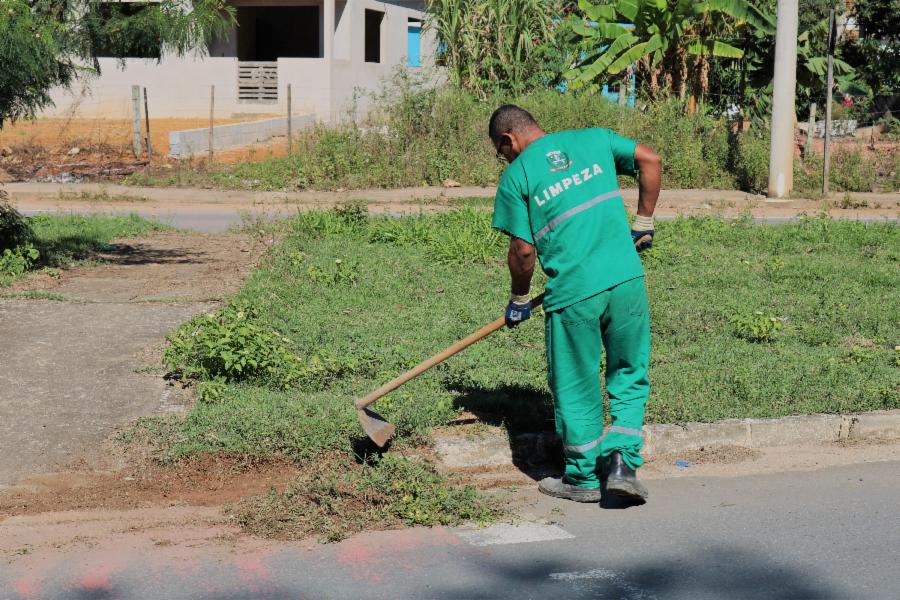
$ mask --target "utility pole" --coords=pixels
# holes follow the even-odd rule
[[[825,106],[825,124],[824,139],[822,192],[827,195],[829,193],[830,159],[831,150],[830,146],[831,136],[831,125],[833,86],[834,81],[833,74],[833,60],[836,40],[835,21],[835,10],[831,9],[829,15],[828,38],[827,76]]]
[[[777,0],[777,21],[773,95],[772,106],[768,194],[768,198],[783,198],[791,193],[793,185],[793,156],[795,109],[796,67],[798,24],[798,0]]]

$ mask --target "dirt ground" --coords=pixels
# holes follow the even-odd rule
[[[4,126],[0,133],[0,183],[35,179],[52,181],[67,177],[115,180],[151,165],[156,168],[163,168],[178,161],[169,158],[169,132],[209,127],[209,120],[202,118],[165,118],[151,119],[150,135],[152,154],[148,160],[145,149],[140,156],[134,156],[132,124],[130,120],[114,119],[85,119],[41,118],[33,121],[25,120]],[[215,152],[216,162],[231,163],[287,155],[287,139],[283,135],[266,142]],[[217,126],[271,117],[276,115],[249,115],[244,118],[216,118],[213,123]],[[142,120],[141,129],[142,144],[146,138],[145,124]],[[197,156],[193,161],[203,164],[206,160],[206,156]]]
[[[208,234],[175,231],[156,233],[148,237],[119,239],[92,257],[98,264],[62,270],[53,275],[40,271],[10,287],[11,292],[41,291],[61,295],[70,301],[100,303],[139,302],[152,303],[215,302],[235,291],[252,270],[257,256],[253,242],[247,236],[232,233]]]
[[[0,339],[16,341],[4,346],[4,359],[0,364],[0,490],[26,476],[95,461],[109,455],[102,442],[139,416],[182,412],[189,397],[183,390],[162,378],[158,357],[167,332],[196,313],[211,310],[217,301],[237,290],[261,254],[244,234],[192,234],[165,232],[145,237],[117,240],[109,249],[92,257],[94,264],[61,270],[58,277],[38,272],[8,289],[0,303]],[[30,300],[26,294],[37,292],[57,300]]]
[[[299,474],[297,466],[286,460],[257,461],[221,456],[210,456],[184,461],[176,467],[158,463],[150,457],[123,447],[110,439],[104,446],[108,453],[105,457],[90,464],[84,461],[65,471],[30,476],[18,482],[16,486],[0,491],[0,517],[39,514],[51,512],[86,510],[125,510],[153,507],[178,506],[219,507],[245,497],[264,493],[273,488],[281,489]]]

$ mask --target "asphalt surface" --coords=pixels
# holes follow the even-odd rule
[[[558,599],[691,600],[752,599],[897,599],[900,592],[900,462],[878,462],[823,470],[732,478],[687,477],[650,481],[651,503],[619,509],[569,503],[528,492],[527,514],[550,516],[556,524],[524,523],[514,528],[502,525],[473,530],[434,528],[365,534],[331,546],[271,543],[254,552],[223,554],[160,543],[150,551],[93,544],[84,548],[61,548],[53,559],[26,556],[0,565],[0,600],[119,598],[194,600],[337,598]]]

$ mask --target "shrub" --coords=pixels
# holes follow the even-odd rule
[[[0,189],[0,252],[13,249],[28,242],[34,241],[34,233],[24,217],[13,207],[7,201],[7,194],[5,190]]]
[[[758,135],[752,132],[744,132],[732,136],[729,157],[729,169],[733,174],[737,185],[741,190],[753,193],[765,193],[768,187],[769,147],[770,142],[768,135]]]
[[[832,153],[829,174],[829,183],[832,191],[860,192],[872,192],[878,184],[878,176],[875,166],[875,161],[865,157],[859,149],[850,149],[838,148]],[[817,192],[821,190],[823,165],[823,156],[818,154],[812,154],[800,161],[795,161],[794,173],[795,187],[799,192]],[[889,175],[884,183],[890,188]]]
[[[8,285],[11,281],[20,277],[30,269],[40,256],[40,252],[28,241],[22,245],[16,247],[12,249],[4,249],[0,257],[0,285]]]
[[[881,120],[882,130],[882,135],[892,139],[896,138],[900,138],[900,120],[891,115],[887,115]]]
[[[833,154],[830,172],[830,179],[835,188],[843,191],[856,192],[872,192],[876,177],[874,166],[871,161],[866,160],[859,149],[848,150],[844,149],[839,149]]]
[[[250,381],[276,389],[285,389],[293,386],[314,387],[320,388],[344,376],[364,368],[366,361],[349,358],[339,359],[324,353],[317,353],[303,359],[291,351],[289,340],[264,324],[257,309],[248,303],[239,301],[230,304],[213,313],[197,316],[167,336],[169,345],[164,352],[163,360],[167,368],[186,377],[203,381],[226,382]],[[221,397],[222,389],[214,386],[201,389],[202,399],[214,400]]]

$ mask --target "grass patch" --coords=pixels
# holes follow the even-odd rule
[[[11,213],[6,207],[3,234],[7,229],[15,232],[16,242],[14,246],[2,248],[0,255],[0,287],[6,286],[35,268],[46,267],[52,268],[69,265],[88,256],[116,238],[140,235],[170,228],[164,224],[146,219],[134,214],[122,216],[77,215],[73,214],[59,215],[42,214],[31,217],[23,217],[17,213]]]
[[[172,456],[208,451],[275,453],[301,458],[327,451],[351,451],[359,433],[351,401],[497,317],[506,299],[505,240],[488,230],[488,212],[468,209],[437,215],[391,219],[366,217],[358,207],[298,214],[263,268],[254,273],[231,306],[253,307],[253,323],[271,337],[241,344],[262,364],[272,352],[284,353],[274,363],[319,364],[304,380],[246,372],[244,377],[218,370],[193,373],[210,384],[169,448]],[[900,229],[891,224],[868,224],[813,218],[781,226],[755,225],[748,219],[730,222],[712,218],[685,218],[660,223],[655,247],[644,255],[651,301],[654,352],[651,371],[653,387],[647,420],[658,423],[778,416],[803,413],[857,411],[900,407],[900,375],[894,363],[894,347],[900,339],[900,291],[896,285]],[[401,438],[419,438],[465,409],[518,430],[552,429],[552,406],[545,380],[544,340],[540,313],[521,328],[501,331],[379,401],[377,409],[398,426]],[[233,317],[214,319],[208,348],[234,338],[230,332],[245,325]],[[845,339],[870,340],[870,353],[853,355]],[[200,340],[191,323],[174,335]]]
[[[168,230],[172,227],[157,221],[149,220],[133,213],[128,215],[111,215],[41,214],[28,218],[28,222],[35,234],[37,240],[36,245],[42,252],[42,264],[54,265],[63,265],[81,257],[90,252],[99,250],[101,246],[117,238],[143,235],[151,232]]]
[[[254,534],[281,539],[302,539],[316,534],[323,541],[337,541],[357,532],[374,528],[387,529],[402,525],[453,526],[465,522],[489,522],[504,514],[498,503],[480,494],[471,486],[453,487],[427,463],[389,455],[359,463],[346,455],[336,455],[317,461],[282,492],[272,490],[269,494],[248,499],[230,508],[229,512],[244,529]]]
[[[59,201],[74,201],[92,203],[105,203],[126,202],[130,203],[139,202],[147,202],[148,198],[144,196],[138,196],[123,194],[111,194],[105,188],[98,191],[91,191],[69,192],[59,191],[58,198]]]
[[[509,291],[504,240],[488,230],[489,212],[468,208],[445,214],[394,219],[369,217],[356,205],[335,210],[301,213],[288,223],[272,224],[285,237],[232,301],[212,317],[199,317],[173,334],[170,348],[183,375],[199,379],[198,400],[186,419],[144,419],[139,428],[156,440],[163,457],[170,459],[210,452],[255,456],[279,455],[302,461],[313,471],[286,491],[255,499],[235,509],[240,522],[251,531],[286,537],[301,537],[315,530],[332,539],[356,530],[357,523],[429,523],[491,514],[461,512],[462,501],[438,491],[451,489],[420,463],[354,462],[346,457],[366,454],[352,401],[499,316]],[[748,219],[683,218],[660,223],[654,248],[643,255],[651,301],[653,353],[648,423],[664,423],[900,408],[900,371],[895,347],[900,339],[900,290],[896,284],[900,228],[891,224],[869,224],[813,218],[781,226],[755,225]],[[546,383],[542,313],[537,310],[532,321],[514,330],[502,330],[377,402],[376,409],[399,428],[394,447],[402,448],[426,438],[433,426],[446,423],[464,409],[515,432],[553,429],[552,401]],[[317,359],[321,365],[305,378],[274,375],[280,369],[303,368]],[[222,351],[258,362],[234,371]],[[409,495],[420,512],[405,513],[391,502]],[[447,513],[432,512],[435,492],[446,501]],[[379,487],[381,477],[402,488],[396,495]],[[424,486],[421,497],[403,490],[417,480]],[[354,515],[341,524],[342,513]]]
[[[63,302],[68,299],[63,295],[49,292],[41,291],[28,290],[26,291],[0,294],[0,298],[13,299],[47,300],[54,301]]]

